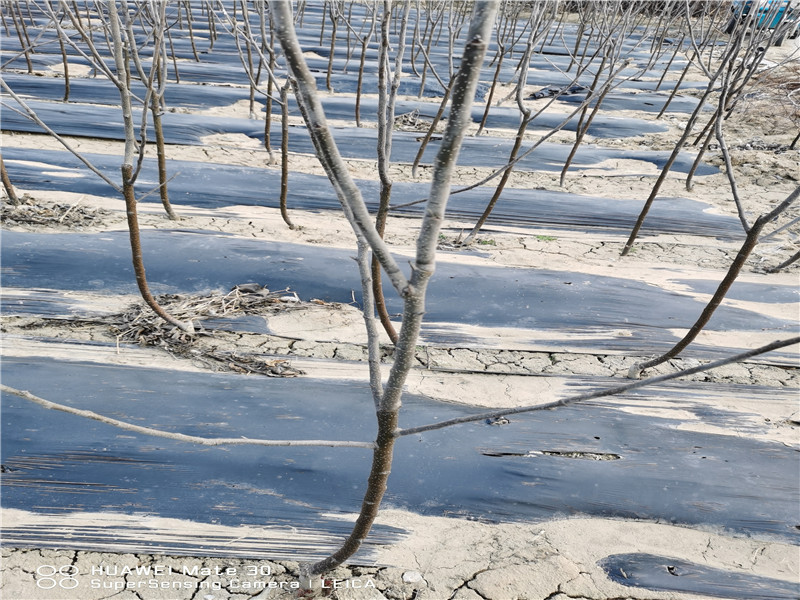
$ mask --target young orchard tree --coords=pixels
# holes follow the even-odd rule
[[[418,97],[423,96],[428,67],[444,92],[438,110],[422,140],[412,164],[412,176],[417,177],[418,168],[423,155],[443,116],[456,80],[452,71],[452,64],[448,63],[450,70],[446,83],[435,68],[429,57],[433,37],[432,32],[427,39],[425,47],[419,39],[419,28],[415,28],[415,41],[424,59],[424,68],[420,78],[421,82]],[[440,28],[445,13],[443,7],[436,17],[436,21],[432,20],[432,11],[436,4],[429,6],[426,15],[426,32],[431,25],[431,33],[436,27],[436,23],[440,23]],[[419,19],[419,10],[416,15]],[[412,69],[414,63],[412,59]]]
[[[122,186],[115,184],[48,127],[13,93],[15,100],[26,109],[30,118],[42,126],[106,182],[122,193],[126,206],[126,213],[133,267],[140,294],[146,303],[160,318],[187,333],[194,333],[192,322],[184,323],[168,314],[158,303],[150,291],[146,276],[142,252],[135,186],[143,161],[146,144],[146,129],[148,109],[157,79],[155,72],[162,52],[154,49],[150,75],[146,77],[146,95],[142,102],[142,119],[140,127],[140,136],[137,140],[133,109],[130,62],[138,61],[138,49],[132,36],[131,12],[126,0],[120,1],[121,15],[115,0],[108,0],[105,4],[106,14],[99,12],[97,16],[107,34],[113,59],[112,66],[106,65],[106,60],[95,44],[92,36],[85,28],[77,12],[63,2],[59,7],[70,19],[86,49],[70,37],[60,25],[60,19],[48,2],[44,4],[44,10],[56,28],[58,33],[74,49],[105,75],[119,91],[125,143],[123,161],[121,166]],[[164,21],[160,21],[156,29],[163,32]],[[10,88],[2,81],[3,88],[10,93]],[[142,69],[140,62],[136,67]]]
[[[289,106],[287,100],[290,83],[288,78],[281,86],[275,76],[276,55],[273,47],[274,31],[273,22],[264,0],[256,0],[254,7],[258,17],[260,40],[254,33],[250,25],[250,14],[246,2],[241,2],[240,8],[243,21],[240,23],[235,16],[228,13],[224,6],[219,6],[220,25],[234,37],[239,58],[250,85],[250,118],[256,118],[254,103],[255,92],[263,95],[266,100],[266,108],[264,132],[264,144],[269,156],[269,164],[275,164],[271,142],[272,107],[274,103],[278,103],[281,109],[281,145],[280,152],[281,178],[279,204],[281,215],[287,226],[291,229],[297,228],[288,213],[287,205],[289,168]],[[262,90],[258,82],[262,69],[267,73],[267,91]],[[254,70],[253,61],[253,52],[259,56],[258,68]],[[267,35],[267,21],[269,21],[269,39]],[[280,95],[277,99],[274,95],[275,91]]]
[[[19,0],[15,0],[6,4],[5,8],[7,9],[15,28],[22,51],[25,58],[28,71],[28,74],[33,74],[34,70],[30,55],[34,50],[33,46],[29,37],[27,29],[20,5]]]
[[[224,5],[219,4],[219,22],[222,27],[231,34],[234,40],[240,62],[249,82],[249,119],[256,119],[255,98],[255,93],[265,94],[259,88],[261,71],[270,61],[265,55],[266,40],[263,38],[264,28],[260,26],[262,33],[262,40],[257,40],[252,31],[250,21],[250,13],[247,4],[244,0],[234,0],[232,15],[227,11]],[[256,10],[264,11],[263,1],[255,5]],[[254,62],[254,52],[260,56],[257,66]],[[269,151],[269,136],[265,142]],[[236,17],[240,12],[241,22]]]
[[[435,1],[426,2],[424,6],[425,12],[425,28],[420,36],[419,26],[415,28],[414,41],[418,48],[416,55],[412,52],[412,69],[415,65],[415,61],[416,57],[422,54],[424,58],[423,67],[420,75],[420,86],[418,94],[418,98],[422,98],[424,91],[427,78],[427,72],[430,65],[429,56],[435,37],[434,32],[436,28],[437,24],[441,25],[442,18],[446,7],[444,1]],[[417,19],[421,20],[418,3]],[[441,80],[437,74],[435,75],[441,86]],[[424,46],[422,40],[426,40]],[[418,74],[416,68],[414,74]]]
[[[617,34],[617,21],[610,25],[613,14],[622,28],[628,28],[634,17],[641,9],[640,5],[616,2],[605,7],[602,18],[605,23],[603,27],[592,26],[598,33],[598,41],[592,54],[574,62],[577,67],[571,81],[561,88],[565,90],[578,83],[581,77],[600,59],[593,82],[583,101],[563,120],[520,154],[520,150],[529,124],[553,105],[559,98],[560,94],[556,94],[534,114],[524,103],[522,97],[527,80],[528,68],[535,46],[549,36],[556,17],[557,3],[552,3],[552,10],[548,9],[548,3],[540,2],[535,5],[539,10],[531,10],[529,14],[530,33],[526,49],[518,65],[518,78],[514,92],[521,117],[516,137],[506,164],[478,182],[453,191],[452,194],[462,193],[482,185],[499,176],[500,180],[484,211],[467,237],[456,242],[464,246],[472,244],[494,209],[508,182],[515,166],[548,139],[566,126],[576,114],[585,115],[590,103],[595,102],[595,109],[585,122],[581,116],[576,131],[576,140],[562,170],[562,183],[567,169],[592,121],[603,98],[612,90],[637,74],[621,79],[617,78],[622,71],[629,66],[629,59],[619,61],[625,37]],[[603,77],[607,63],[609,67],[607,74]],[[643,37],[637,45],[642,43]]]
[[[331,79],[333,67],[339,20],[344,18],[342,14],[343,10],[343,4],[342,0],[326,0],[327,14],[330,18],[331,22],[331,28],[328,65],[326,72],[326,87],[329,92],[334,92],[331,83]]]
[[[378,424],[373,461],[362,506],[352,533],[338,550],[325,559],[303,569],[305,582],[308,587],[322,574],[336,567],[354,554],[367,536],[376,517],[390,474],[404,382],[415,360],[415,352],[425,308],[427,287],[435,267],[437,241],[450,191],[450,183],[461,144],[471,117],[471,110],[483,60],[492,30],[497,3],[490,0],[475,2],[472,17],[457,81],[454,86],[450,116],[434,166],[431,190],[420,231],[410,277],[406,277],[392,256],[369,215],[361,193],[351,177],[328,128],[313,76],[307,66],[295,32],[289,3],[277,0],[270,3],[275,30],[293,79],[294,90],[319,160],[330,180],[356,237],[362,286],[364,319],[368,335],[370,382]],[[375,319],[368,250],[374,254],[403,302],[403,318],[388,380],[383,384],[380,368],[380,350]]]
[[[643,10],[643,5],[632,3],[615,3],[611,5],[593,5],[594,10],[590,11],[594,26],[598,33],[598,48],[602,48],[601,53],[602,58],[593,80],[589,87],[589,93],[593,93],[597,96],[590,113],[588,102],[582,109],[577,125],[575,142],[562,168],[559,185],[564,185],[567,174],[573,160],[604,100],[611,89],[616,74],[614,72],[617,64],[622,57],[625,42],[629,39],[629,33],[637,29],[636,18]],[[640,32],[641,38],[634,48],[640,46],[646,37],[645,33]],[[604,83],[602,75],[607,67],[608,74]]]
[[[741,32],[731,38],[729,43],[737,47],[740,51],[736,61],[731,62],[721,76],[718,99],[718,106],[700,134],[693,143],[696,147],[701,139],[705,139],[686,178],[686,189],[691,191],[693,184],[693,177],[713,138],[717,139],[726,164],[726,171],[740,219],[746,232],[748,227],[742,206],[740,201],[727,146],[724,139],[723,122],[728,120],[738,103],[747,95],[751,93],[750,86],[751,79],[758,73],[770,72],[781,65],[763,70],[761,65],[764,57],[763,46],[768,46],[776,33],[766,28],[758,28],[750,35],[751,43],[744,45],[743,41],[746,37],[745,32]],[[759,42],[753,44],[754,39]]]
[[[495,70],[491,85],[486,97],[486,105],[475,136],[480,136],[485,127],[500,77],[504,61],[506,55],[513,56],[514,47],[523,36],[531,20],[526,20],[521,34],[516,35],[517,26],[520,19],[520,10],[526,8],[523,4],[512,0],[503,0],[498,11],[495,40],[497,47],[496,53],[489,65],[495,64]]]
[[[691,21],[687,32],[681,36],[683,41],[689,39],[693,54],[687,57],[686,64],[663,106],[656,117],[657,121],[663,116],[674,99],[678,94],[687,75],[693,69],[700,68],[699,63],[702,59],[702,55],[707,49],[710,58],[714,55],[716,35],[722,22],[727,18],[729,8],[725,3],[704,3],[700,8],[701,14],[697,15],[694,11],[690,13],[696,26],[691,26]],[[672,61],[666,67],[657,87],[660,88]],[[675,18],[675,22],[682,22],[688,17],[679,13]]]
[[[267,71],[267,82],[265,110],[264,146],[269,156],[269,164],[275,164],[275,160],[271,142],[271,128],[273,108],[273,90],[277,89],[278,85],[274,75],[276,60],[275,53],[273,49],[274,41],[272,22],[268,19],[268,12],[265,6],[265,0],[255,0],[254,6],[259,16],[259,29],[261,37],[261,55],[259,69],[263,66]],[[288,119],[288,108],[282,105],[282,127],[287,127],[283,119],[285,113]],[[263,55],[264,51],[269,56],[265,64]],[[284,217],[291,228],[295,228],[288,219]],[[288,138],[288,133],[283,135]],[[266,27],[269,20],[269,28]],[[282,98],[283,93],[281,89]]]
[[[122,31],[123,22],[119,16],[115,0],[108,0],[108,15],[114,53],[115,76],[112,80],[119,90],[125,134],[125,146],[123,163],[121,167],[123,195],[125,200],[133,266],[140,293],[147,304],[162,319],[188,333],[194,333],[192,322],[184,323],[168,314],[157,302],[150,291],[146,278],[139,231],[137,205],[134,188],[141,164],[144,148],[142,144],[137,166],[134,170],[134,159],[136,155],[136,142],[129,80],[130,70],[124,55],[131,56],[136,52],[136,47],[126,43]],[[126,20],[130,19],[127,2],[122,1],[123,16]],[[146,101],[142,111],[144,124],[147,112]]]
[[[743,17],[740,13],[731,19],[725,32],[731,36],[718,59],[716,68],[712,66],[717,54],[716,34],[721,30],[720,23],[728,18],[729,10],[725,3],[699,4],[694,11],[687,11],[685,18],[689,39],[695,51],[668,101],[659,113],[659,117],[663,114],[689,68],[693,66],[702,70],[709,82],[679,141],[656,182],[622,251],[623,256],[628,253],[655,198],[681,148],[691,135],[702,109],[712,93],[721,90],[717,108],[695,141],[694,146],[705,138],[686,180],[687,189],[691,189],[693,176],[712,138],[716,136],[726,163],[726,170],[740,219],[746,232],[750,229],[740,202],[720,121],[728,118],[738,102],[745,98],[750,80],[760,71],[765,54],[764,49],[776,43],[786,31],[785,21],[771,30],[770,24],[779,18],[782,3],[771,3],[765,13],[753,10]],[[703,62],[703,53],[708,49],[708,64]],[[700,33],[696,35],[695,28],[700,27]]]
[[[18,1],[5,0],[2,4],[3,9],[0,13],[7,37],[11,35],[9,25],[6,19],[7,13],[14,28],[21,48],[19,52],[9,58],[1,65],[4,70],[15,62],[21,56],[25,57],[28,75],[34,75],[34,70],[30,56],[37,51],[38,47],[46,45],[51,42],[42,40],[52,23],[47,23],[44,27],[40,27],[34,19],[30,3],[26,3],[27,13],[32,27],[38,28],[39,32],[34,39],[30,38],[27,26]],[[62,36],[57,36],[64,73],[64,92],[63,101],[67,103],[70,93],[70,75],[68,59]]]
[[[555,4],[545,3],[539,3],[531,12],[531,19],[532,23],[526,49],[521,61],[522,67],[516,89],[516,102],[521,114],[520,123],[508,160],[511,164],[516,158],[523,141],[525,132],[532,119],[531,114],[531,109],[524,105],[523,99],[528,73],[528,68],[536,41],[546,35],[553,20],[554,12],[551,8],[555,8]],[[512,173],[512,168],[508,168],[504,172],[498,185],[485,210],[472,230],[461,243],[466,246],[472,243],[493,209]],[[539,26],[545,22],[545,27]]]
[[[354,111],[354,114],[357,127],[362,127],[360,106],[361,108],[362,86],[368,46],[375,32],[378,16],[378,2],[368,4],[363,8],[370,11],[370,17],[362,21],[360,31],[356,32],[349,19],[343,20],[348,29],[349,33],[353,34],[360,45],[360,52]],[[362,32],[367,21],[370,27],[366,33]],[[349,63],[351,53],[348,53],[348,61]],[[407,20],[402,26],[407,26]],[[348,44],[350,38],[348,34]],[[404,44],[404,39],[400,41]]]

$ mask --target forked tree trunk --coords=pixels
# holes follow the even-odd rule
[[[159,196],[166,213],[171,220],[180,220],[174,211],[169,200],[166,161],[166,147],[162,124],[162,115],[164,111],[164,94],[167,81],[166,72],[167,59],[164,33],[167,26],[166,4],[157,4],[151,13],[152,25],[152,63],[148,74],[141,62],[131,19],[125,14],[125,28],[127,35],[128,48],[140,80],[147,90],[144,101],[143,111],[141,134],[141,146],[146,145],[146,112],[148,108],[152,117],[156,142],[159,183]],[[139,165],[144,157],[140,150]],[[134,179],[136,179],[136,171],[134,171]]]
[[[471,119],[471,111],[481,67],[490,35],[497,3],[490,0],[475,3],[473,18],[457,82],[453,88],[453,103],[440,150],[435,161],[432,188],[417,244],[417,251],[410,280],[405,279],[373,224],[363,220],[367,211],[360,193],[347,170],[327,126],[313,78],[306,65],[293,27],[290,5],[277,0],[270,3],[277,34],[296,84],[296,95],[319,159],[335,188],[361,248],[367,241],[404,301],[403,321],[392,367],[385,387],[381,390],[379,369],[371,370],[371,386],[375,399],[378,427],[373,462],[359,516],[352,532],[339,549],[324,560],[303,567],[301,582],[306,587],[314,586],[320,575],[343,563],[357,551],[368,534],[377,515],[391,469],[403,385],[415,359],[415,351],[424,312],[427,283],[433,273],[438,235],[449,195],[452,173],[467,126]],[[369,336],[370,347],[373,352],[379,341],[374,334]],[[369,277],[369,272],[360,265],[362,280]],[[374,315],[365,314],[365,319],[373,319]],[[369,286],[364,285],[365,294],[369,294]]]

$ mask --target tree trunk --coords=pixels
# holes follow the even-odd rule
[[[194,333],[194,328],[192,322],[184,323],[168,314],[158,303],[151,293],[147,283],[140,239],[136,201],[134,191],[134,185],[131,179],[133,172],[132,166],[124,163],[121,168],[123,183],[123,191],[126,207],[126,212],[133,266],[136,280],[141,296],[149,307],[162,319],[188,333]]]
[[[438,234],[449,194],[453,169],[467,125],[471,120],[471,108],[497,5],[492,1],[476,2],[471,26],[458,79],[453,92],[453,103],[441,147],[436,159],[431,193],[417,245],[417,251],[410,281],[405,281],[387,250],[375,227],[360,220],[366,209],[361,195],[343,164],[327,126],[312,77],[304,60],[292,23],[291,9],[287,3],[275,0],[270,5],[276,25],[276,31],[291,71],[297,81],[296,94],[318,156],[334,186],[360,244],[367,240],[404,301],[403,323],[390,374],[382,395],[376,399],[378,427],[373,463],[360,513],[353,530],[339,550],[320,562],[303,568],[301,582],[310,585],[315,577],[340,565],[357,551],[368,534],[377,515],[391,469],[392,455],[404,381],[415,360],[415,351],[425,307],[425,295],[428,281],[433,273]],[[378,343],[374,336],[370,336],[370,344]],[[368,275],[362,272],[362,281]]]
[[[288,90],[290,86],[289,80],[285,85],[281,87],[280,92],[281,106],[282,110],[281,117],[281,130],[282,134],[281,143],[281,172],[280,195],[279,205],[282,218],[288,227],[293,230],[296,229],[288,213],[287,206],[289,167],[288,161],[289,147],[289,123]]]
[[[20,201],[10,180],[1,155],[0,156],[0,178],[2,179],[2,183],[10,202],[14,206],[20,206]]]

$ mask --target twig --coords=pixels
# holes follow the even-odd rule
[[[236,445],[281,446],[314,446],[337,447],[358,447],[372,449],[376,446],[373,442],[340,441],[336,440],[272,440],[243,438],[209,438],[164,431],[157,429],[136,425],[101,415],[92,411],[78,409],[43,399],[28,392],[0,384],[0,391],[12,394],[51,410],[56,410],[94,420],[126,430],[146,435],[209,446]]]
[[[783,262],[775,266],[768,269],[767,270],[768,273],[775,273],[792,264],[800,259],[800,250]]]
[[[72,154],[110,186],[118,192],[122,193],[122,188],[95,167],[65,140],[42,121],[33,109],[28,106],[1,78],[0,85],[27,113],[26,117],[33,121],[59,142]],[[10,109],[22,114],[20,111],[11,106],[5,105]]]
[[[551,409],[601,397],[616,395],[632,390],[703,372],[729,364],[742,361],[767,352],[800,343],[800,336],[778,341],[743,353],[673,373],[658,376],[603,390],[573,396],[544,404],[507,409],[483,413],[416,427],[395,430],[395,438],[439,429],[465,423],[474,422],[509,415]]]
[[[59,223],[62,223],[65,217],[81,203],[85,197],[85,195],[80,198],[66,211],[64,213],[58,220]]]
[[[761,241],[763,242],[790,228],[792,226],[800,222],[800,217],[796,217],[791,221],[769,233],[761,237]]]

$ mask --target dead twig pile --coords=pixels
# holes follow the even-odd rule
[[[80,206],[79,202],[74,204],[58,203],[39,201],[27,194],[20,198],[20,204],[16,206],[4,201],[0,209],[0,223],[7,226],[13,226],[62,227],[71,228],[91,226],[100,224],[111,212],[104,209],[85,206]]]
[[[408,113],[397,115],[394,119],[394,129],[400,131],[429,131],[432,122],[430,118],[421,117],[419,110],[416,109]]]
[[[127,312],[110,317],[112,332],[116,335],[118,343],[135,343],[146,346],[160,347],[173,355],[199,361],[212,370],[264,375],[271,377],[295,377],[304,373],[283,359],[265,359],[263,355],[222,350],[201,343],[202,339],[213,335],[214,331],[203,327],[203,320],[251,314],[266,315],[285,311],[303,304],[295,293],[288,290],[272,291],[258,284],[250,283],[236,286],[227,294],[215,294],[199,296],[177,295],[161,295],[157,301],[176,318],[183,321],[193,321],[198,330],[193,335],[162,321],[148,306],[141,304],[133,305]]]

